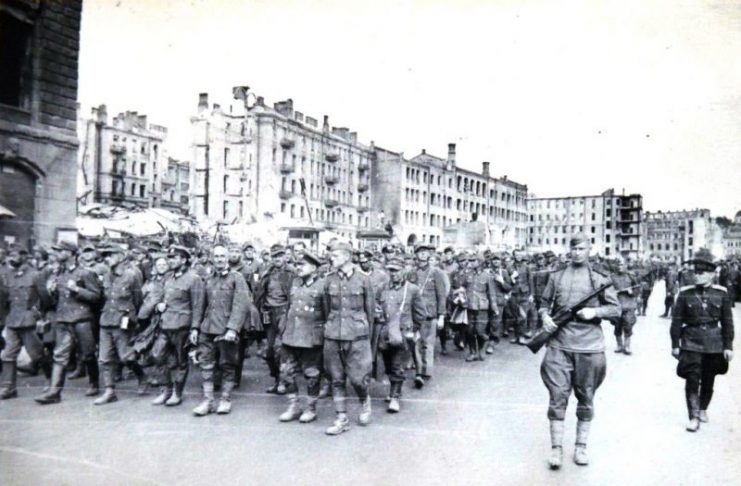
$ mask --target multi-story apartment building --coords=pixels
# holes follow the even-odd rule
[[[0,241],[7,243],[17,242],[25,245],[33,243],[47,244],[62,239],[76,239],[75,217],[76,213],[75,199],[76,157],[78,142],[76,135],[79,37],[82,0],[36,0],[4,2],[0,12],[0,145],[0,223]]]
[[[417,156],[407,159],[402,154],[379,148],[376,149],[376,159],[371,171],[373,206],[393,228],[395,234],[402,242],[410,245],[420,241],[439,246],[444,241],[445,231],[456,231],[458,223],[477,221],[483,222],[488,233],[487,245],[499,249],[512,249],[524,246],[527,226],[526,206],[527,186],[504,178],[491,177],[489,162],[483,162],[481,174],[457,166],[455,144],[448,144],[448,154],[446,159],[429,154],[424,150]]]
[[[190,176],[190,164],[186,161],[181,161],[168,156],[167,171],[163,176],[161,182],[161,198],[160,202],[162,207],[174,211],[183,212],[187,212],[189,208]]]
[[[272,107],[266,105],[263,98],[249,95],[250,103],[240,101],[223,108],[218,104],[209,105],[208,94],[200,94],[197,115],[191,118],[193,137],[193,163],[191,167],[191,214],[204,223],[235,223],[274,222],[290,228],[305,228],[307,232],[329,230],[342,237],[355,239],[358,231],[371,228],[369,171],[374,157],[374,147],[358,142],[357,134],[346,128],[330,127],[327,115],[322,121],[295,110],[291,99],[275,103]]]
[[[696,251],[701,248],[706,248],[717,255],[718,248],[716,225],[708,209],[693,209],[695,210],[645,212],[644,245],[644,256],[651,258],[658,258],[662,260],[680,262],[691,258]]]
[[[120,205],[126,203],[140,207],[159,207],[162,202],[162,182],[168,172],[168,159],[165,146],[167,135],[167,128],[149,123],[146,115],[141,115],[134,111],[128,111],[115,116],[110,124],[105,104],[92,109],[92,116],[79,122],[78,135],[80,139],[78,182],[77,188],[79,200],[83,203],[95,202]]]
[[[527,244],[532,251],[545,251],[550,250],[558,254],[567,253],[569,238],[576,233],[586,233],[590,238],[594,253],[609,257],[620,256],[626,258],[637,259],[641,256],[643,211],[642,206],[642,196],[638,194],[616,194],[612,188],[598,195],[545,198],[531,197],[528,201],[529,218]]]
[[[734,257],[736,258],[741,257],[741,211],[738,211],[735,216],[733,223],[723,230],[723,245],[725,257],[728,258]]]

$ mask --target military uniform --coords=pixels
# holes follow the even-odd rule
[[[616,352],[622,352],[628,355],[631,354],[631,339],[633,332],[633,327],[637,320],[636,313],[637,306],[638,280],[631,272],[615,272],[611,278],[614,287],[617,293],[621,309],[621,313],[619,317],[610,320],[614,327],[614,333],[616,338],[617,346]]]
[[[666,272],[664,280],[665,280],[665,289],[666,291],[664,303],[665,307],[665,313],[660,317],[669,317],[671,313],[678,286],[678,274],[673,268],[669,268]]]
[[[434,366],[434,352],[437,324],[438,319],[446,314],[447,293],[444,272],[438,268],[429,265],[425,268],[417,268],[413,271],[411,281],[419,287],[425,316],[420,328],[420,338],[415,345],[415,359],[417,366],[416,374],[423,379],[431,378]]]
[[[492,275],[487,269],[481,268],[469,273],[464,283],[466,294],[468,317],[468,333],[469,355],[466,361],[483,360],[483,354],[489,334],[489,329],[493,323],[492,316],[500,314],[496,301],[496,293]]]
[[[688,286],[681,289],[674,305],[670,334],[673,349],[680,349],[677,375],[686,380],[685,393],[688,412],[690,419],[699,417],[700,411],[706,411],[712,398],[715,375],[727,373],[728,363],[723,354],[724,350],[732,350],[734,335],[733,319],[729,295],[722,286],[711,286]]]
[[[506,270],[499,268],[492,268],[491,273],[492,283],[494,287],[495,301],[497,308],[499,312],[491,316],[491,325],[489,331],[489,337],[494,342],[498,342],[503,332],[503,318],[504,310],[507,305],[512,285],[509,275]]]
[[[534,328],[537,321],[537,317],[532,295],[533,283],[532,273],[526,262],[517,262],[514,266],[513,273],[510,275],[513,281],[511,296],[513,302],[513,306],[516,306],[515,325],[515,336],[513,342],[522,343],[521,339],[525,336],[529,335],[530,331]]]

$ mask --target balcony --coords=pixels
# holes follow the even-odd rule
[[[338,200],[334,199],[328,199],[325,199],[324,203],[327,208],[334,208],[338,206],[339,204]]]
[[[339,154],[337,153],[328,153],[326,154],[325,155],[325,159],[329,162],[333,163],[338,161],[339,159]]]
[[[295,144],[295,140],[285,137],[281,139],[280,144],[283,149],[289,149],[293,148]]]
[[[110,146],[110,149],[111,153],[118,154],[122,154],[126,153],[126,146],[122,144],[117,144],[115,143]]]
[[[336,176],[330,175],[326,175],[324,178],[325,183],[328,185],[333,185],[337,183],[338,181],[338,177]]]
[[[281,164],[279,169],[281,174],[289,174],[294,172],[294,169],[293,164],[288,164],[282,163],[284,164]]]
[[[286,200],[289,199],[294,196],[294,193],[291,192],[286,190],[281,190],[280,189],[279,194],[280,199]]]
[[[363,193],[367,191],[368,191],[369,187],[367,183],[360,183],[357,188],[359,193]]]
[[[358,165],[358,170],[362,172],[369,170],[369,165],[367,161],[361,161]]]
[[[362,205],[357,207],[357,212],[360,213],[364,213],[368,211],[369,211],[369,207],[364,205]]]

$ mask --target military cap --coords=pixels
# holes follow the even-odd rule
[[[443,253],[447,253],[449,252],[453,253],[454,252],[454,248],[452,246],[448,246],[444,248]]]
[[[106,255],[110,254],[119,253],[123,254],[125,252],[124,248],[120,245],[118,245],[112,244],[101,248],[99,251],[101,255]]]
[[[95,246],[92,243],[88,243],[84,245],[80,250],[81,253],[92,252],[96,252],[97,250]]]
[[[244,251],[248,249],[255,249],[254,245],[250,242],[246,242],[242,247],[242,251]]]
[[[367,249],[364,249],[357,252],[358,256],[363,255],[367,257],[368,259],[372,259],[374,255],[371,251]]]
[[[349,243],[343,242],[338,242],[333,245],[332,250],[338,250],[345,251],[351,253],[353,253],[353,249],[351,245]]]
[[[74,242],[63,240],[53,245],[51,249],[58,251],[64,251],[62,250],[70,251],[74,253],[78,253],[78,246]]]
[[[693,258],[682,263],[687,264],[693,267],[694,271],[699,273],[708,272],[714,272],[717,265],[708,259],[700,257],[701,258]]]
[[[286,249],[281,245],[279,244],[275,244],[270,247],[270,253],[271,257],[276,257],[282,255],[286,253]]]
[[[426,250],[430,251],[434,251],[435,249],[434,247],[428,244],[424,243],[417,243],[414,248],[414,252],[415,254],[419,252],[420,251]]]
[[[301,256],[302,260],[311,264],[318,267],[321,266],[322,262],[317,256],[308,251],[303,251]]]
[[[179,254],[183,256],[187,259],[191,259],[191,253],[189,249],[183,246],[179,245],[173,245],[169,247],[168,255],[172,255]]]
[[[501,261],[501,256],[496,253],[492,253],[491,257],[491,260],[496,260]]]
[[[534,256],[535,260],[543,260],[545,258],[543,254],[539,253],[538,253]]]
[[[458,253],[460,254],[456,255],[455,260],[460,263],[465,262],[467,259],[467,255],[464,253]]]
[[[545,257],[547,258],[551,258],[555,257],[555,253],[551,250],[547,250],[544,254]]]
[[[402,259],[397,257],[392,257],[387,263],[386,261],[385,267],[390,270],[400,270],[404,268],[405,267],[405,263]]]
[[[589,244],[590,242],[589,237],[584,233],[577,233],[573,235],[572,235],[569,241],[569,246],[572,247],[581,244],[581,243],[585,243]]]
[[[383,245],[382,250],[383,253],[393,253],[395,252],[395,248],[393,244],[387,243]]]

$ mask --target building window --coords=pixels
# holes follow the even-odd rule
[[[140,166],[140,175],[145,175],[146,169],[146,165],[145,163],[141,163]]]
[[[0,103],[25,109],[29,109],[31,81],[30,77],[32,66],[31,46],[32,26],[3,11],[0,11]]]

